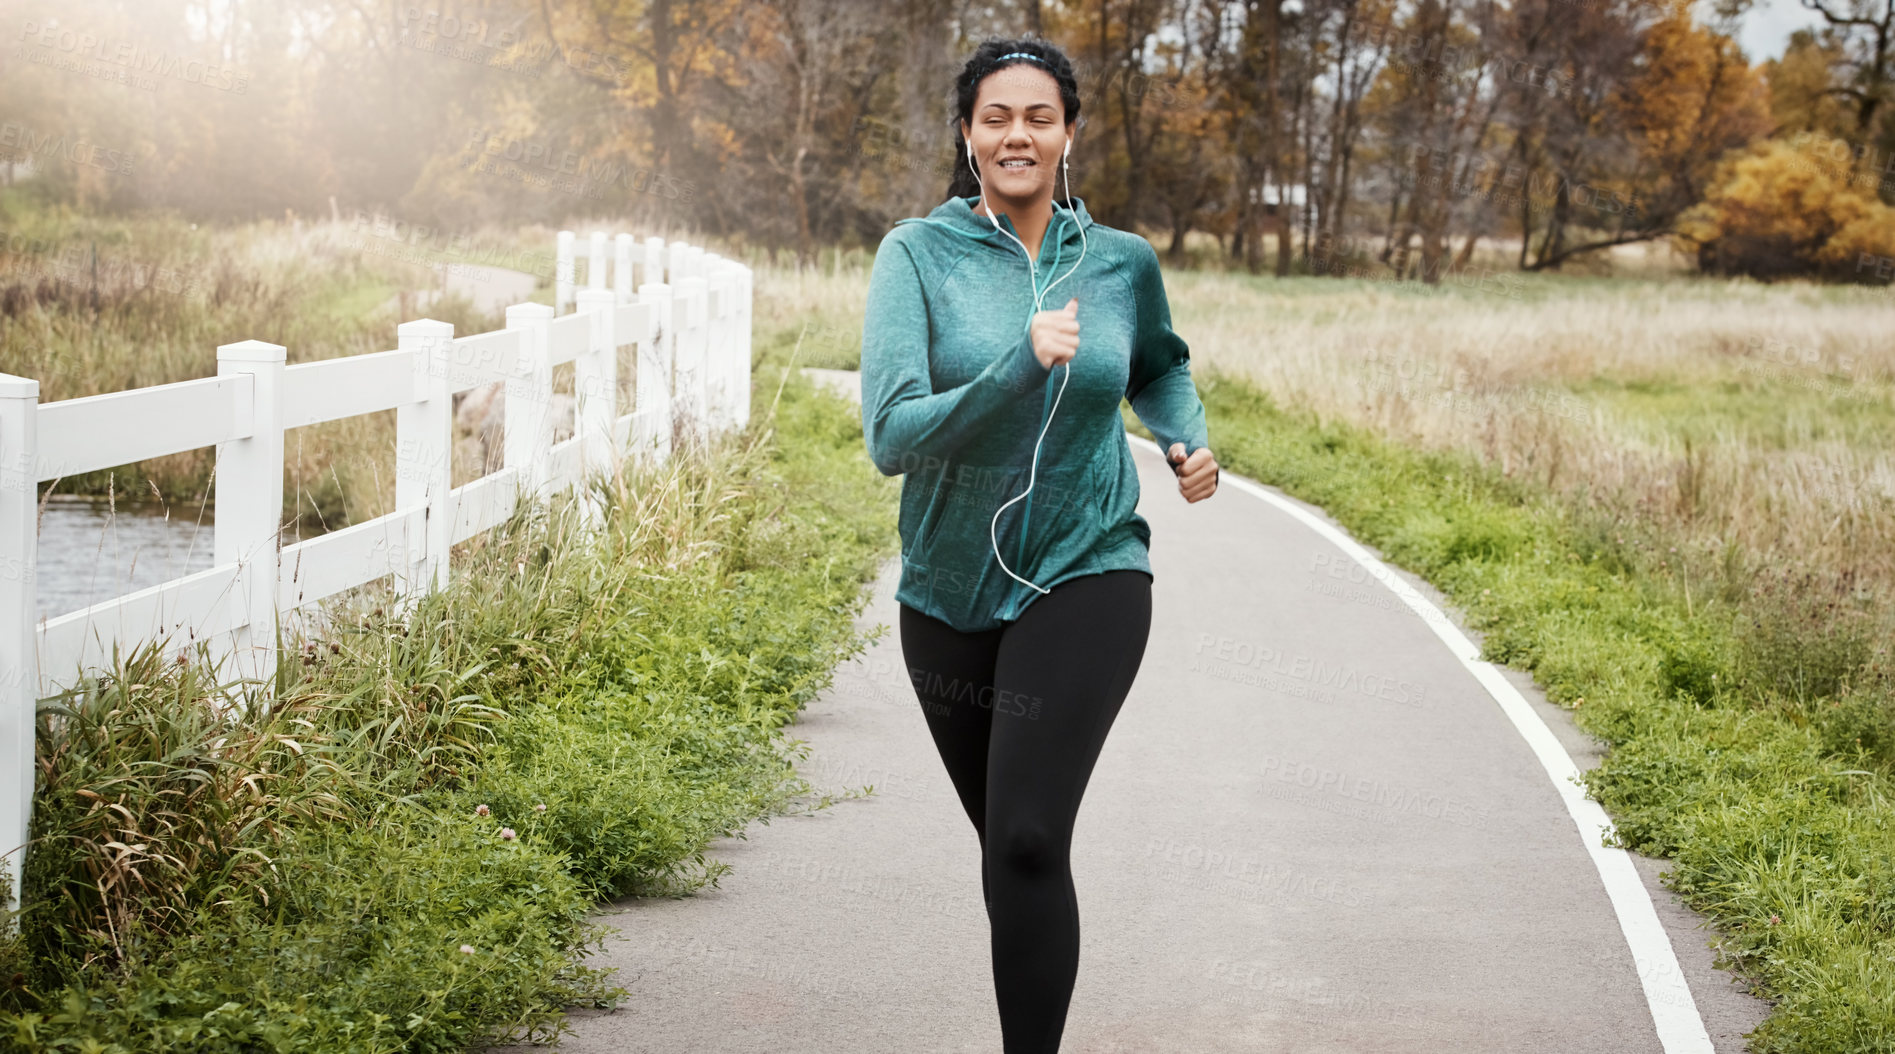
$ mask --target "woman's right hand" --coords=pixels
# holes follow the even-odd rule
[[[1077,300],[1073,297],[1063,309],[1037,312],[1031,321],[1030,336],[1035,356],[1042,366],[1048,370],[1071,359],[1076,353],[1079,334],[1079,324],[1076,317]]]

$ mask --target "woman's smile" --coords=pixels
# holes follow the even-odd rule
[[[1039,171],[1043,166],[1034,154],[1016,149],[1002,151],[989,167],[999,188],[1004,187],[1008,194],[1026,194],[1043,182]]]

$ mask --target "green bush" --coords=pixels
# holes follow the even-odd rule
[[[608,1000],[599,973],[574,964],[589,904],[558,854],[520,840],[502,841],[497,822],[396,808],[365,828],[348,825],[301,833],[272,863],[284,874],[280,897],[269,904],[251,898],[206,909],[158,952],[129,959],[125,972],[80,977],[40,1008],[9,1021],[12,1037],[23,1049],[113,1052],[206,1052],[380,1050],[449,1051],[462,1049],[471,1031],[503,1024],[543,1036],[568,1002]]]
[[[232,721],[235,687],[141,648],[71,695],[41,705],[40,771],[19,949],[0,953],[21,976],[0,995],[0,1049],[24,1051],[451,1051],[485,1038],[557,1035],[568,1004],[611,1005],[620,994],[582,960],[597,936],[586,920],[595,898],[632,893],[689,894],[726,870],[704,855],[709,842],[791,808],[806,792],[785,727],[865,640],[853,627],[868,581],[891,548],[894,492],[867,462],[853,408],[791,376],[780,395],[761,384],[751,429],[661,467],[638,466],[589,487],[607,506],[604,528],[588,529],[572,499],[520,513],[455,555],[452,585],[403,612],[369,595],[337,607],[329,637],[289,647],[273,700]]]

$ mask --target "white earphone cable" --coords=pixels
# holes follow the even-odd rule
[[[1073,274],[1085,257],[1088,246],[1083,224],[1079,224],[1083,252],[1071,269],[1051,282],[1044,290],[1038,288],[1036,263],[1022,241],[1000,226],[984,197],[984,185],[980,179],[978,165],[972,145],[970,140],[966,143],[969,162],[981,191],[981,205],[995,229],[1015,241],[1028,261],[1030,282],[1034,289],[1034,305],[1036,314],[1043,310],[1044,299],[1053,286]],[[1010,576],[1044,595],[1051,591],[1015,574],[1006,565],[997,547],[997,519],[1007,507],[1029,496],[1036,481],[1039,451],[1070,376],[1070,359],[1062,376],[1062,383],[1035,445],[1029,476],[1029,486],[1022,492],[999,507],[990,523],[990,544],[1001,567]],[[1070,181],[1066,160],[1070,153],[1070,137],[1062,156],[1062,173],[1066,178],[1068,210],[1072,211]]]

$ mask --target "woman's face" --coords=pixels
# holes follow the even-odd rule
[[[972,146],[981,184],[989,198],[1024,205],[1053,196],[1055,182],[1070,133],[1064,122],[1064,110],[1053,75],[1024,61],[985,76],[977,91],[971,127],[963,121],[962,130],[965,141]]]

